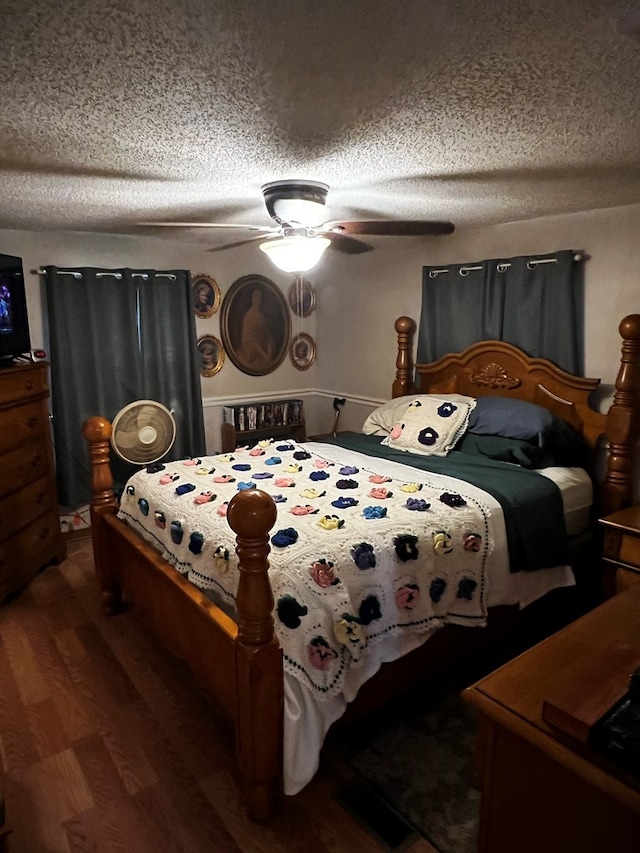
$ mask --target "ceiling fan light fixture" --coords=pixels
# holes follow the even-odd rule
[[[268,214],[280,224],[312,226],[321,225],[326,218],[325,204],[329,188],[327,184],[310,180],[291,179],[274,181],[264,184],[261,188]]]
[[[277,221],[291,225],[296,224],[303,225],[307,227],[318,226],[322,225],[327,217],[327,211],[324,203],[305,199],[301,199],[284,198],[273,201],[273,208]]]
[[[310,237],[298,235],[293,235],[266,241],[259,246],[260,250],[264,252],[272,263],[282,271],[297,273],[305,272],[311,269],[319,262],[322,255],[331,242],[328,238],[320,236]]]

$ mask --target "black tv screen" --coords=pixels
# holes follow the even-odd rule
[[[14,256],[0,254],[0,359],[6,360],[30,351],[31,347],[29,329],[22,259]]]

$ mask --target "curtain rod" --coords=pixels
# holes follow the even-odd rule
[[[543,258],[541,259],[533,259],[527,262],[527,267],[530,269],[538,265],[550,263],[557,263],[556,258]],[[482,265],[475,266],[462,266],[459,270],[459,275],[466,276],[469,272],[483,269]],[[573,257],[574,262],[587,261],[589,256],[581,252],[576,252]],[[511,263],[507,262],[499,262],[496,266],[497,272],[503,272],[511,267]],[[434,278],[440,274],[449,272],[448,268],[429,271],[429,277]]]
[[[84,273],[72,270],[57,270],[58,274],[64,275],[62,274],[70,275],[77,279],[82,278]],[[122,273],[105,271],[96,273],[96,277],[100,278],[107,276],[112,276],[118,279],[122,279]],[[175,281],[176,277],[174,274],[166,273],[155,273],[155,277],[165,277]],[[136,272],[130,274],[133,278],[138,277],[145,279],[149,278],[148,273],[134,273]],[[31,274],[41,275],[45,275],[47,271],[40,269],[35,270],[31,270]]]

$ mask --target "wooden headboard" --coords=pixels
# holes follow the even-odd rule
[[[632,478],[633,450],[640,431],[640,314],[624,317],[619,327],[623,343],[613,402],[607,414],[592,408],[591,397],[601,380],[575,376],[540,358],[532,358],[510,343],[494,340],[475,343],[462,352],[448,354],[434,363],[413,365],[412,358],[415,323],[410,317],[399,317],[395,324],[398,341],[395,379],[392,391],[393,397],[419,393],[457,393],[477,397],[491,394],[519,399],[543,406],[562,418],[582,434],[593,453],[593,474],[596,469],[596,452],[604,436],[607,440],[605,481],[599,485],[599,512],[609,513],[632,503]]]

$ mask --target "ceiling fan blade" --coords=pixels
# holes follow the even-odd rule
[[[264,235],[259,235],[247,239],[225,244],[223,245],[205,250],[208,252],[213,253],[253,243],[261,240],[270,239],[268,234],[266,238]]]
[[[454,232],[454,226],[451,222],[441,221],[385,220],[371,220],[367,221],[342,221],[328,222],[323,225],[323,230],[349,235],[394,236],[419,236],[448,234]]]
[[[325,236],[331,241],[330,248],[346,254],[361,254],[373,250],[374,247],[363,241],[338,233],[327,231],[323,231],[321,236]]]
[[[170,227],[193,228],[214,228],[237,229],[248,231],[255,231],[263,233],[268,233],[281,230],[279,228],[268,226],[258,226],[245,224],[231,223],[193,222],[143,221],[142,221],[136,224],[142,227]]]

